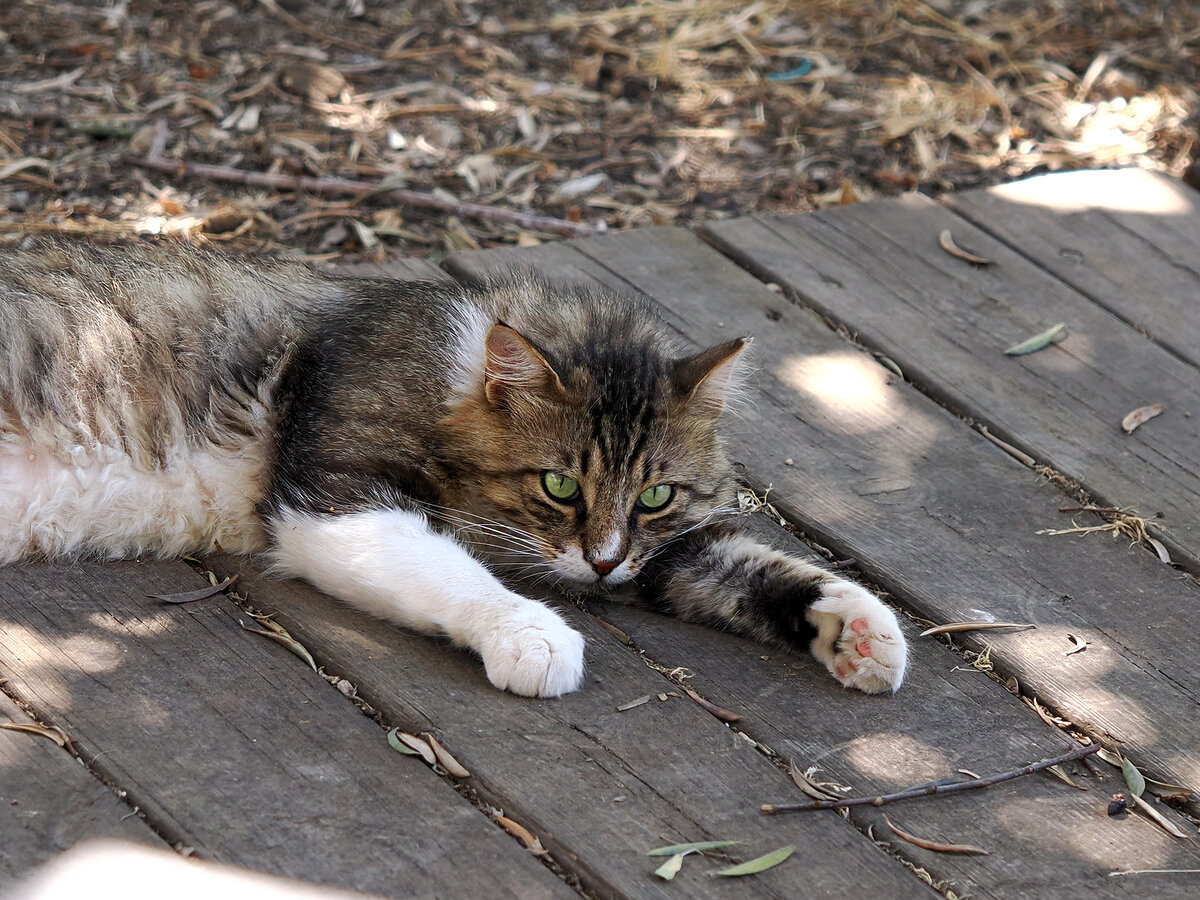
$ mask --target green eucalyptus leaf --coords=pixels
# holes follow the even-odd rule
[[[647,856],[667,856],[692,852],[704,853],[710,850],[734,845],[740,843],[739,841],[718,840],[701,842],[684,843],[657,848],[648,852]]]
[[[788,859],[796,849],[795,845],[788,845],[777,850],[736,866],[719,871],[716,875],[732,877],[756,874],[776,866]]]
[[[1131,793],[1135,797],[1141,797],[1146,788],[1145,778],[1135,765],[1127,759],[1122,758],[1121,765],[1122,771],[1127,785]]]
[[[1066,328],[1066,323],[1058,323],[1045,331],[1026,340],[1007,348],[1004,353],[1011,356],[1025,355],[1043,349],[1053,343]]]

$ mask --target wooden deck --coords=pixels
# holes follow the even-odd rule
[[[1057,175],[957,196],[944,205],[916,196],[805,215],[724,220],[697,234],[661,227],[521,250],[461,254],[440,271],[416,262],[392,274],[450,276],[518,264],[646,293],[681,337],[695,347],[751,332],[760,372],[729,433],[746,480],[794,527],[791,534],[764,514],[757,527],[779,545],[814,554],[792,534],[805,535],[910,614],[911,675],[895,698],[843,692],[813,660],[611,603],[564,611],[589,640],[584,689],[559,701],[531,701],[493,691],[473,656],[349,611],[298,584],[261,578],[252,560],[206,560],[216,574],[241,573],[236,592],[289,628],[338,686],[277,644],[241,628],[248,615],[228,596],[168,607],[145,596],[202,587],[206,576],[183,562],[0,568],[0,721],[52,723],[70,736],[74,752],[31,734],[0,730],[0,885],[87,837],[116,837],[332,887],[392,897],[937,897],[1196,897],[1200,874],[1109,875],[1120,870],[1200,869],[1197,824],[1175,808],[1151,801],[1190,838],[1175,839],[1139,812],[1110,819],[1107,800],[1125,788],[1118,770],[1097,760],[1068,767],[1079,789],[1043,773],[969,793],[851,811],[763,816],[760,803],[804,800],[781,767],[789,758],[867,796],[962,774],[1004,772],[1070,748],[1070,732],[1037,715],[1025,698],[1164,781],[1200,789],[1200,463],[1200,195],[1159,175],[1133,170]],[[718,863],[690,857],[672,884],[654,877],[648,850],[668,843],[739,839],[730,857],[745,860],[790,843],[799,849],[783,866],[741,880],[710,878]],[[1079,503],[1072,481],[1096,503],[1144,515],[1176,565],[1123,537],[1038,533],[1102,522],[1095,514],[1059,511]],[[434,734],[473,774],[458,781],[388,747],[385,726]],[[1036,623],[1032,630],[918,638],[922,624],[977,619]],[[987,847],[987,856],[935,853],[896,838],[883,815],[921,837]],[[1002,350],[1061,321],[1067,338],[1036,354],[1009,358]],[[532,854],[495,821],[499,811],[534,834],[549,853]],[[728,726],[682,693],[678,679],[742,719]],[[1129,435],[1119,424],[1129,411],[1156,402],[1167,410]],[[945,229],[959,245],[995,261],[978,267],[938,247]]]

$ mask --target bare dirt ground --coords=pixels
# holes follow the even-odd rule
[[[645,0],[614,6],[600,2],[309,0],[8,0],[0,6],[0,241],[43,230],[99,235],[178,233],[248,251],[270,250],[316,257],[440,256],[457,249],[544,240],[574,230],[699,221],[761,211],[798,211],[912,190],[937,193],[1056,169],[1136,164],[1182,175],[1196,150],[1200,64],[1200,4],[1185,2],[920,0]],[[275,185],[237,181],[275,175]]]

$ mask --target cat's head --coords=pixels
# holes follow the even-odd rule
[[[483,337],[481,365],[467,396],[448,420],[466,447],[470,471],[462,480],[468,487],[456,503],[481,521],[459,533],[529,578],[582,590],[606,590],[627,582],[673,537],[731,511],[736,501],[734,480],[718,436],[718,422],[734,388],[747,340],[740,337],[693,355],[674,354],[661,327],[637,302],[608,297],[571,308],[570,336],[542,328],[539,322],[493,323]]]

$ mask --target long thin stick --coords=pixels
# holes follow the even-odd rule
[[[376,193],[390,197],[402,204],[515,225],[527,229],[571,236],[595,235],[599,231],[592,226],[556,218],[522,213],[514,210],[462,201],[449,200],[432,194],[399,188],[382,188],[366,182],[329,176],[318,178],[249,171],[211,164],[189,163],[159,158],[128,156],[127,161],[138,166],[169,174],[264,187],[309,191],[322,194],[351,194],[362,195]]]
[[[1064,755],[1030,764],[1018,770],[968,781],[949,784],[935,784],[886,795],[871,797],[843,798],[837,800],[782,804],[763,804],[761,811],[768,814],[805,811],[866,805],[879,806],[898,801],[935,795],[948,794],[981,788],[1011,780],[1098,752],[1102,747],[1098,744],[1086,747],[1077,747]]]

